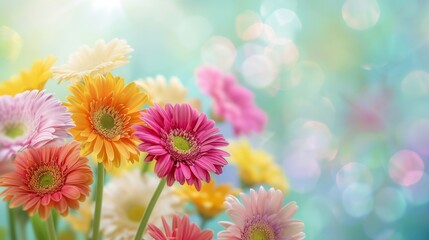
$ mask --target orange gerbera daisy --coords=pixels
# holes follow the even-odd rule
[[[105,168],[109,169],[113,166],[119,167],[122,161],[127,160],[131,162],[138,161],[139,157],[139,152],[136,146],[141,142],[133,135],[134,129],[131,127],[136,124],[141,124],[139,109],[149,102],[147,95],[139,90],[134,82],[125,86],[123,78],[113,76],[109,73],[105,75],[88,76],[84,77],[83,81],[69,87],[70,90],[73,95],[68,97],[69,102],[66,105],[72,114],[72,118],[76,126],[70,130],[74,138],[82,144],[82,155],[94,154],[98,162],[103,163]]]
[[[84,201],[89,194],[91,185],[93,181],[93,175],[91,169],[88,164],[88,159],[80,156],[79,144],[75,142],[61,146],[46,146],[39,148],[30,148],[22,152],[18,152],[14,161],[16,169],[0,178],[0,185],[7,188],[0,195],[6,201],[10,201],[10,207],[14,207],[23,206],[23,209],[32,215],[37,211],[42,219],[46,220],[50,213],[50,209],[53,207],[63,216],[67,215],[69,208],[75,209],[79,209],[79,201]]]

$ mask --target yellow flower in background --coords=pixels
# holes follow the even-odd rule
[[[289,186],[281,168],[276,163],[271,155],[262,150],[253,149],[249,142],[246,140],[240,140],[242,141],[229,143],[228,152],[231,154],[230,159],[233,164],[237,165],[241,181],[244,186],[252,186],[260,184],[267,184],[284,192],[287,192]]]
[[[134,131],[133,124],[144,124],[140,118],[140,110],[148,101],[147,95],[141,92],[134,82],[125,86],[123,78],[113,76],[110,72],[106,75],[88,76],[84,77],[83,81],[69,87],[70,90],[73,95],[67,97],[69,103],[65,104],[72,114],[72,118],[76,126],[69,131],[76,140],[80,142],[82,146],[82,155],[94,154],[98,162],[103,163],[105,168],[108,170],[114,166],[119,168],[121,163],[125,161],[134,162],[139,160],[140,153],[137,148],[140,141],[133,135]]]
[[[128,173],[135,169],[147,167],[147,171],[153,172],[154,166],[155,166],[155,162],[144,162],[144,158],[145,158],[147,154],[146,152],[141,152],[143,153],[140,153],[139,161],[137,162],[132,163],[125,161],[123,162],[119,168],[114,168],[107,170],[107,173],[112,176],[120,176],[124,174]],[[143,166],[146,165],[148,166]]]
[[[74,230],[86,234],[88,233],[91,226],[92,217],[94,205],[92,200],[90,199],[92,198],[87,198],[80,206],[78,210],[76,212],[72,212],[65,217],[63,219],[67,221]]]
[[[200,191],[198,191],[192,186],[186,184],[182,187],[178,189],[179,194],[181,195],[183,199],[192,203],[196,208],[200,216],[204,219],[210,219],[214,217],[223,212],[226,208],[225,204],[224,206],[225,199],[228,195],[232,195],[237,196],[240,190],[232,188],[232,186],[228,184],[222,184],[216,185],[214,180],[212,179],[209,183],[203,182],[202,186]]]
[[[0,82],[0,95],[11,95],[13,96],[19,93],[23,92],[27,90],[42,90],[48,80],[48,79],[52,77],[51,67],[56,62],[56,58],[52,56],[48,56],[48,57],[42,60],[37,60],[33,63],[31,68],[26,71],[22,71],[19,75],[13,76],[9,80]]]
[[[149,77],[149,78],[142,80],[136,80],[135,83],[140,87],[142,91],[149,95],[149,98],[155,103],[160,105],[164,107],[168,103],[173,104],[184,103],[188,103],[195,108],[199,110],[200,108],[200,102],[196,99],[191,100],[187,98],[188,91],[177,77],[172,77],[168,80],[163,76],[159,75],[154,78]]]
[[[59,80],[60,83],[69,80],[73,82],[81,81],[86,76],[90,76],[103,75],[119,67],[127,64],[130,58],[127,54],[133,51],[133,50],[124,39],[114,39],[107,43],[102,40],[98,40],[92,48],[88,46],[83,46],[74,53],[69,56],[69,62],[59,67],[53,68],[54,78]]]

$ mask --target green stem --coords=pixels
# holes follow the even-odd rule
[[[201,217],[201,224],[200,229],[204,229],[209,219],[205,217]]]
[[[9,223],[9,227],[11,238],[11,240],[17,240],[16,230],[15,223],[15,211],[11,208],[8,206]]]
[[[51,212],[47,220],[47,225],[48,239],[51,240],[57,240],[57,238],[55,228],[53,217]]]
[[[135,240],[141,240],[150,216],[161,193],[166,183],[166,178],[162,178],[160,182],[148,205],[148,206],[141,221],[137,232],[136,235]]]
[[[103,194],[104,176],[104,168],[102,163],[98,163],[97,172],[97,180],[96,195],[96,199],[93,226],[93,230],[92,232],[93,236],[92,240],[98,240],[99,238],[99,231],[101,212]]]
[[[141,171],[143,175],[145,173],[149,170],[150,162],[143,162],[142,170]]]

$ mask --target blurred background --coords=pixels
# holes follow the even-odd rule
[[[134,50],[129,64],[114,71],[128,82],[161,74],[167,77],[177,76],[189,90],[189,96],[201,99],[204,111],[209,112],[211,100],[202,94],[196,84],[195,69],[203,65],[212,65],[234,74],[239,82],[255,93],[255,102],[268,114],[268,125],[263,133],[249,136],[252,145],[273,155],[289,180],[290,190],[286,197],[288,201],[296,201],[300,207],[296,218],[305,222],[306,239],[369,239],[384,240],[429,239],[429,13],[429,1],[423,0],[408,1],[398,0],[383,1],[369,0],[315,0],[309,1],[287,0],[175,0],[58,0],[54,1],[40,0],[0,0],[0,80],[4,80],[24,69],[28,69],[33,61],[51,55],[58,57],[55,67],[66,63],[69,55],[83,45],[93,46],[97,39],[124,38]],[[46,88],[62,100],[69,94],[65,84],[49,81]],[[234,166],[229,166],[225,174],[216,179],[221,182],[239,183]],[[0,206],[0,225],[3,232],[7,225],[6,205],[3,201]],[[230,139],[235,138],[230,125],[221,123],[222,132]],[[216,220],[226,220],[223,214],[208,225],[216,231],[221,229]]]

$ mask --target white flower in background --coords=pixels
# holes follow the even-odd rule
[[[101,221],[101,230],[106,240],[113,239],[134,239],[136,233],[140,222],[152,196],[158,186],[160,179],[154,175],[147,173],[142,177],[138,169],[112,179],[104,188]],[[182,204],[174,189],[170,187],[164,188],[158,200],[148,222],[160,227],[162,226],[162,216],[168,217],[182,212]],[[148,236],[144,236],[146,240]]]
[[[107,43],[102,40],[98,40],[95,44],[94,48],[90,48],[89,46],[83,46],[76,52],[69,56],[69,62],[66,64],[52,69],[54,78],[58,79],[60,83],[67,80],[74,81],[80,81],[84,76],[91,75],[104,74],[112,70],[128,63],[130,58],[127,54],[133,51],[133,50],[124,39],[114,39]]]
[[[166,103],[174,104],[183,103],[187,103],[191,104],[194,108],[199,109],[199,104],[198,100],[191,100],[187,99],[188,90],[184,87],[180,80],[176,77],[172,77],[168,80],[163,76],[159,75],[154,78],[149,77],[149,78],[142,80],[137,80],[135,81],[142,91],[149,95],[149,98],[153,103],[158,104],[164,107]]]

